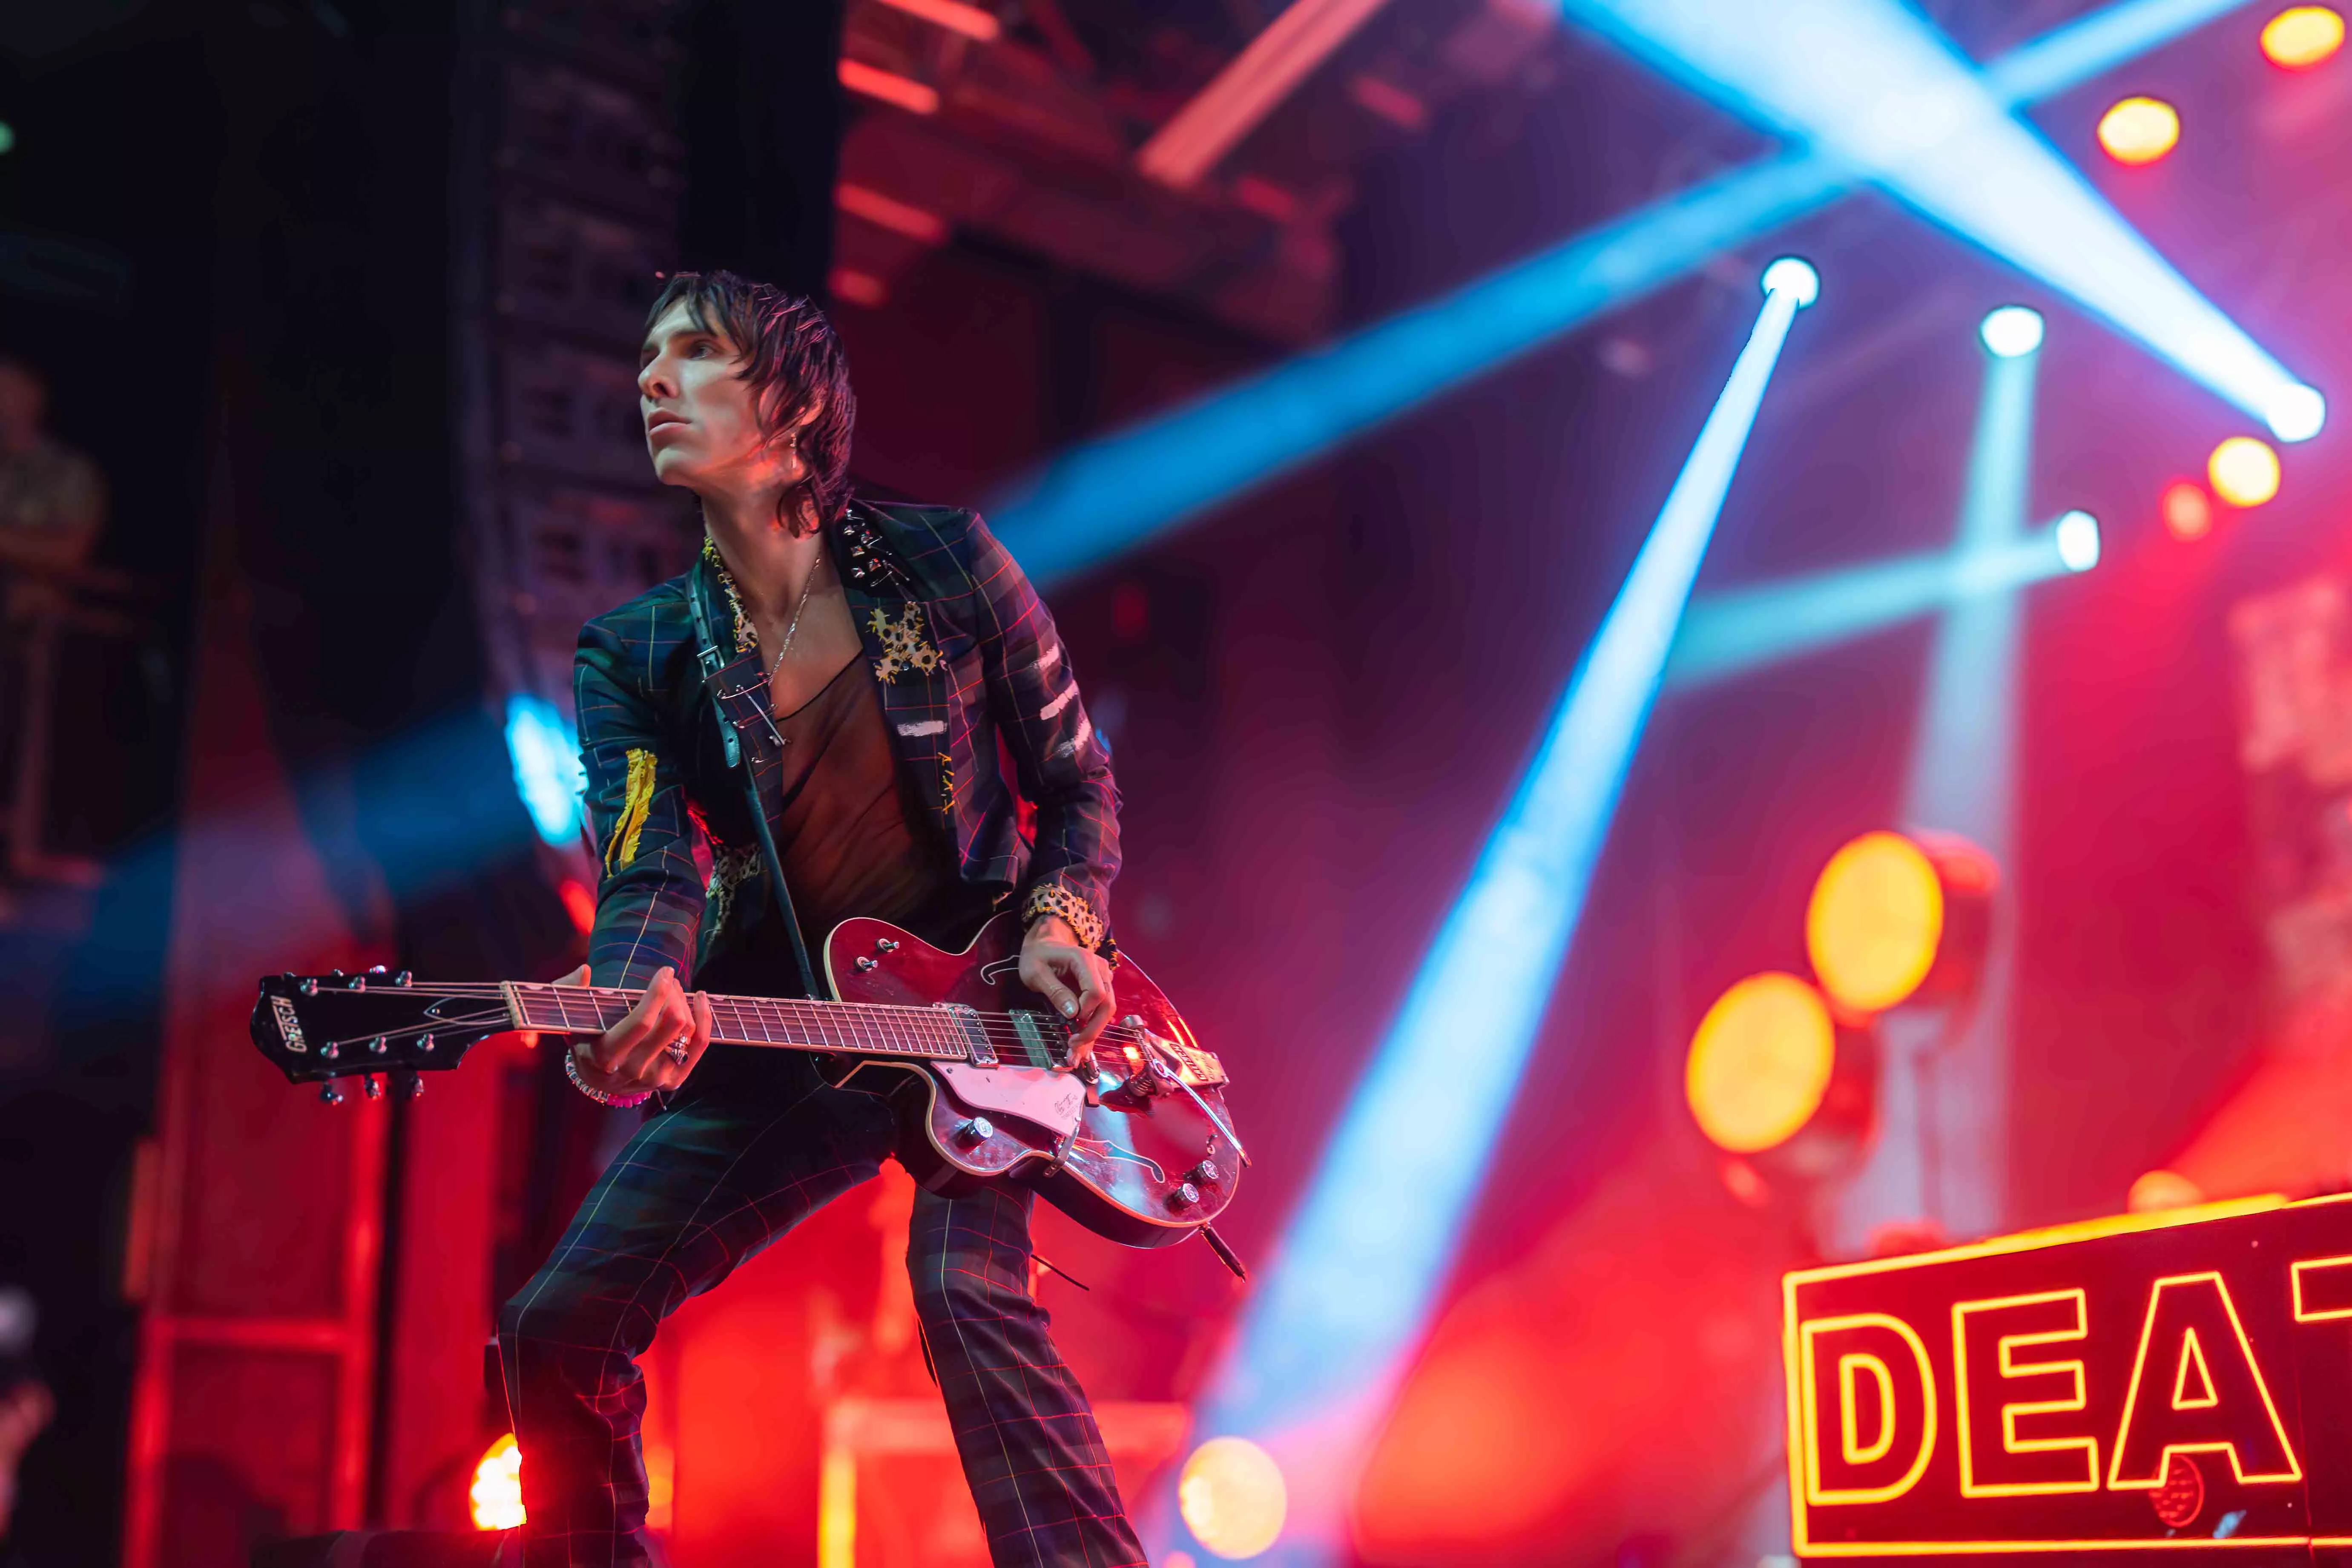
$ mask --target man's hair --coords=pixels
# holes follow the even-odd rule
[[[779,518],[798,532],[808,516],[820,526],[839,517],[848,500],[847,472],[856,408],[845,353],[830,321],[813,300],[723,270],[674,273],[654,302],[646,320],[648,330],[672,307],[682,302],[698,329],[721,332],[734,343],[744,362],[740,374],[751,387],[761,429],[775,437],[807,417],[797,432],[797,449],[807,474],[779,500]]]

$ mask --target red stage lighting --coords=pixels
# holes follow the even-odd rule
[[[594,895],[581,880],[566,878],[558,887],[559,897],[568,915],[579,931],[584,934],[593,930],[596,907]]]
[[[2209,533],[2212,525],[2212,501],[2203,487],[2192,481],[2178,480],[2167,487],[2162,496],[2161,513],[2164,525],[2172,536],[2183,542],[2194,541]]]
[[[515,1437],[510,1434],[501,1436],[479,1459],[469,1492],[471,1517],[477,1530],[503,1531],[518,1528],[526,1521],[520,1484],[520,1456]]]
[[[2340,13],[2323,5],[2298,5],[2280,13],[2264,26],[2261,37],[2263,52],[2273,63],[2285,69],[2298,71],[2310,69],[2338,53],[2346,38],[2346,24]]]
[[[2122,100],[2109,109],[2098,122],[2097,136],[2104,149],[2119,163],[2135,166],[2151,163],[2169,153],[2179,141],[2180,121],[2172,105],[2150,97],[2137,96]]]

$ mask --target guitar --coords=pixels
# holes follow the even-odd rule
[[[961,952],[945,952],[882,920],[850,919],[832,930],[822,954],[831,1001],[711,995],[712,1043],[814,1052],[829,1081],[885,1095],[902,1115],[901,1157],[927,1188],[950,1195],[992,1179],[1022,1180],[1082,1224],[1114,1241],[1145,1247],[1172,1245],[1199,1231],[1237,1273],[1240,1267],[1208,1225],[1229,1205],[1247,1158],[1223,1103],[1224,1072],[1158,989],[1130,960],[1117,973],[1120,1016],[1100,1034],[1092,1062],[1068,1068],[1068,1028],[1058,1013],[1016,980],[1023,928],[1011,913],[993,917]],[[341,1101],[341,1079],[361,1077],[373,1097],[378,1077],[421,1093],[420,1072],[455,1068],[471,1046],[494,1034],[520,1031],[592,1038],[618,1022],[639,1000],[640,991],[509,982],[434,984],[377,970],[366,973],[264,977],[249,1026],[254,1044],[293,1083],[322,1082],[321,1099]]]

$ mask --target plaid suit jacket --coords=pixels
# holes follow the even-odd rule
[[[936,817],[965,881],[1019,897],[1024,913],[1060,912],[1090,947],[1108,936],[1108,889],[1118,868],[1118,801],[1108,747],[1090,723],[1053,620],[1024,574],[973,512],[962,509],[856,502],[825,532],[910,796]],[[728,764],[719,718],[704,689],[689,594],[700,594],[723,657],[716,690],[746,758],[757,768],[780,754],[765,746],[766,685],[760,655],[742,632],[730,638],[730,607],[710,564],[699,560],[688,572],[587,623],[579,637],[574,679],[590,826],[603,866],[589,954],[595,985],[639,985],[665,963],[685,977],[741,941],[770,895],[740,773]]]

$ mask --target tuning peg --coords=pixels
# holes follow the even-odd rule
[[[384,974],[388,972],[385,965],[380,963],[369,966],[365,973],[372,975]]]
[[[436,1048],[434,1035],[427,1033],[418,1037],[417,1047],[421,1053],[430,1054]]]
[[[309,996],[316,995],[318,989],[318,981],[311,977],[304,977],[298,982],[296,988],[302,995]]]
[[[336,979],[345,978],[345,973],[338,966],[330,970],[330,977]]]
[[[406,969],[403,969],[395,973],[393,978],[394,986],[404,988],[410,986],[413,979],[412,973]]]
[[[340,1084],[331,1082],[321,1086],[319,1097],[322,1102],[331,1105],[339,1105],[343,1102],[344,1096]]]
[[[385,1037],[380,1035],[370,1039],[368,1048],[371,1054],[380,1056],[384,1055],[388,1047]]]
[[[401,1096],[412,1100],[420,1097],[425,1089],[421,1075],[410,1070],[403,1069],[392,1075]]]
[[[376,1077],[372,1074],[362,1075],[364,1089],[367,1099],[373,1100],[382,1098],[383,1089]]]

